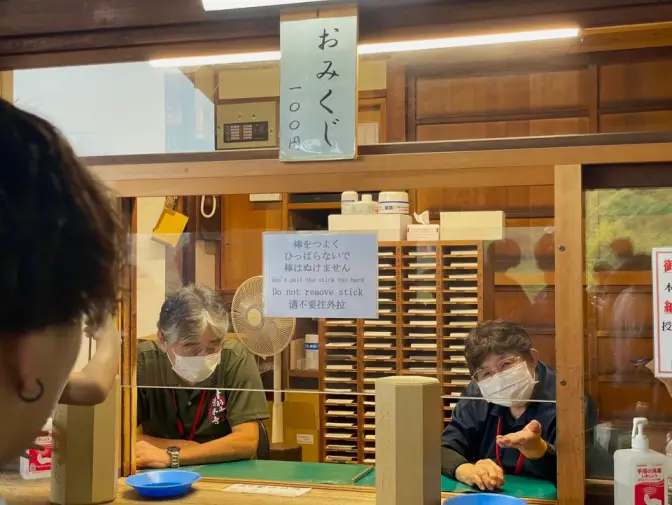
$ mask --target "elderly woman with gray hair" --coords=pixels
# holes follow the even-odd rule
[[[180,289],[165,300],[159,317],[157,340],[141,342],[138,347],[138,423],[143,432],[136,445],[136,463],[139,468],[174,468],[184,465],[216,463],[254,458],[259,438],[259,421],[269,418],[267,405],[257,364],[253,355],[237,340],[225,340],[229,325],[229,316],[218,293],[211,288],[192,284]]]

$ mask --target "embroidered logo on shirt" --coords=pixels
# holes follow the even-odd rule
[[[211,400],[208,416],[208,418],[211,424],[216,425],[220,424],[226,417],[226,400],[225,396],[221,394],[217,391],[212,401]]]

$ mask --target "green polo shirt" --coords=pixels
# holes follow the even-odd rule
[[[167,439],[188,439],[196,420],[199,405],[203,398],[201,410],[193,440],[200,444],[229,435],[232,431],[232,427],[247,422],[269,419],[268,407],[257,364],[252,354],[238,340],[226,340],[222,345],[221,361],[211,378],[193,387],[220,388],[220,391],[196,389],[171,389],[175,387],[185,387],[185,383],[176,375],[166,354],[160,350],[154,341],[142,341],[138,346],[137,378],[138,388],[138,409],[137,421],[146,435]],[[184,435],[181,435],[178,426],[181,419]],[[143,386],[167,386],[164,388],[143,388]]]

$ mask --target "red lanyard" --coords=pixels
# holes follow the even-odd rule
[[[202,415],[202,412],[206,397],[208,391],[204,390],[201,395],[196,414],[194,420],[189,438],[186,440],[193,441],[196,431]],[[179,411],[175,390],[171,390],[174,406],[175,411],[177,418],[177,428],[181,438],[184,439],[185,432],[184,431],[184,427]]]
[[[523,465],[525,458],[522,453],[520,453],[516,467],[514,473],[517,477],[522,471]],[[502,464],[499,445],[495,441],[496,457],[498,466],[504,470],[504,468]],[[498,421],[497,430],[496,436],[501,436],[501,428],[502,418],[500,417]]]

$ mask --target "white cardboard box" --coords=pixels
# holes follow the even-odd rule
[[[435,225],[412,224],[407,226],[407,241],[438,241],[440,236],[440,225]]]
[[[503,211],[466,211],[462,212],[440,212],[440,239],[454,241],[477,240],[501,240],[504,238],[505,214]]]
[[[407,232],[407,226],[411,224],[413,220],[411,216],[395,214],[351,215],[341,215],[335,214],[329,216],[329,231],[338,232],[376,232],[378,237],[378,242],[384,242],[401,241],[406,240]]]

